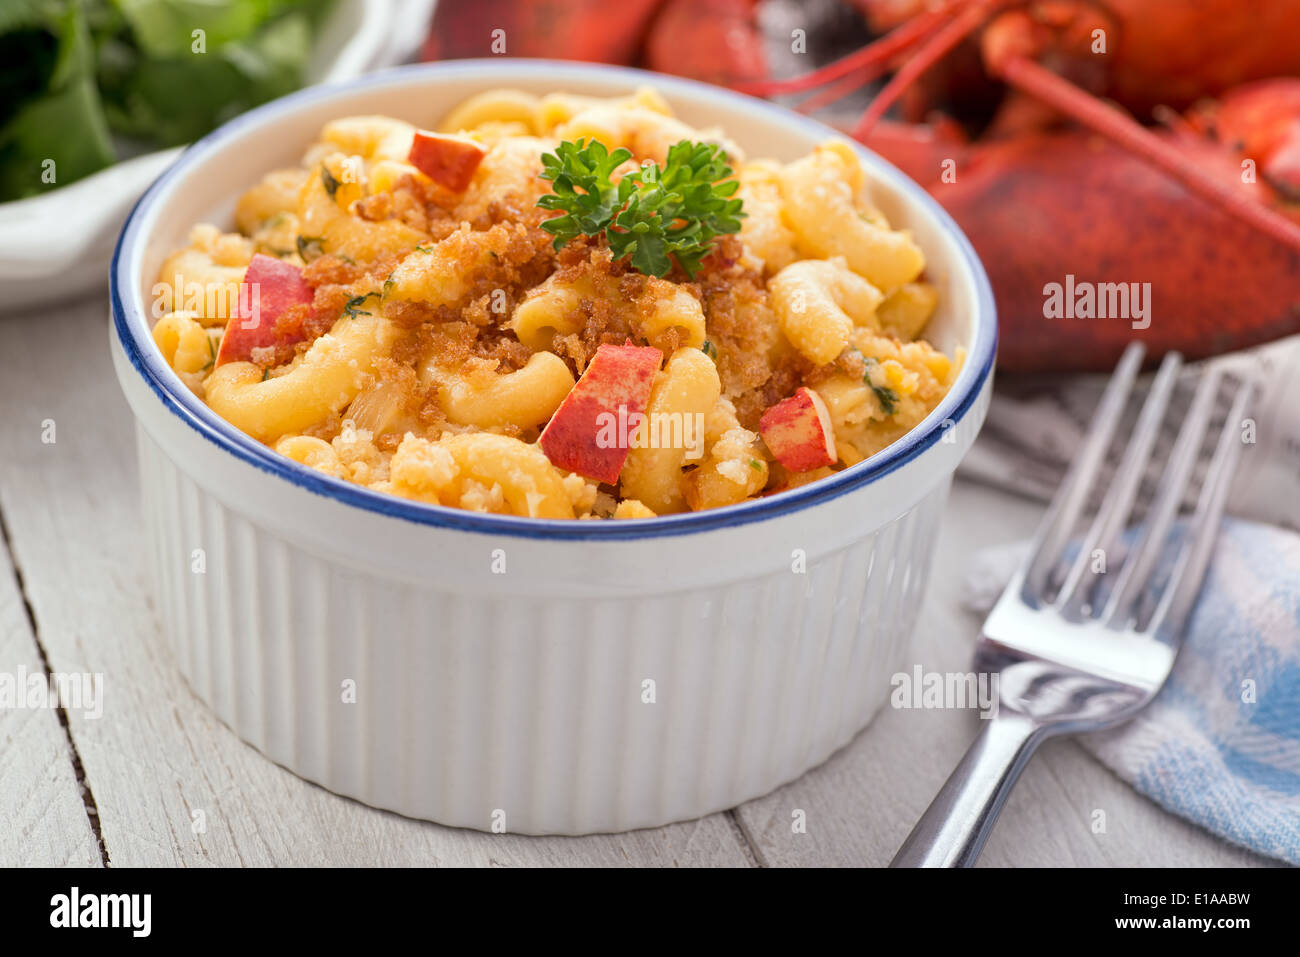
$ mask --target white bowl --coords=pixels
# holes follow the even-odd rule
[[[236,195],[271,168],[294,163],[326,119],[376,111],[427,125],[471,93],[498,86],[611,95],[654,83],[688,124],[720,124],[752,155],[794,160],[833,132],[776,106],[697,83],[627,69],[544,61],[490,60],[425,65],[292,95],[242,116],[195,145],[142,197],[121,235],[111,273],[115,367],[137,422],[146,529],[166,633],[189,683],[242,738],[305,778],[367,803],[451,825],[532,833],[580,833],[652,826],[707,814],[759,796],[824,760],[872,719],[904,661],[952,475],[985,418],[996,341],[994,305],[985,274],[960,230],[924,191],[874,154],[861,150],[879,205],[923,245],[943,304],[927,335],[946,351],[963,344],[970,354],[953,389],[925,421],[893,446],[826,481],[736,507],[638,521],[570,522],[489,516],[388,497],[296,465],[228,425],[184,388],[150,340],[149,291],[163,259],[200,219],[228,224]]]
[[[149,153],[125,160],[71,184],[39,196],[0,204],[0,285],[6,294],[0,299],[0,317],[43,303],[66,299],[102,285],[116,237],[132,204],[152,181],[181,154],[182,147]],[[401,62],[415,51],[411,38],[420,36],[428,23],[434,5],[432,0],[337,0],[323,22],[306,69],[308,84],[345,81],[368,71]]]

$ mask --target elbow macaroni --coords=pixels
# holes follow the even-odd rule
[[[748,217],[742,222],[741,236],[747,252],[759,260],[766,275],[771,276],[799,258],[795,249],[796,237],[785,221],[782,210],[783,203],[779,181],[781,165],[768,161],[758,161],[747,165],[740,170],[740,189],[738,193],[742,200]]]
[[[486,429],[497,429],[514,426],[525,430],[545,425],[576,382],[565,362],[552,353],[540,351],[533,354],[521,370],[501,375],[488,371],[481,374],[452,372],[431,364],[425,369],[425,379],[438,385],[438,401],[449,422]]]
[[[240,283],[253,254],[253,244],[243,236],[221,233],[214,226],[198,225],[191,232],[189,246],[172,254],[164,263],[153,291],[164,312],[186,311],[202,325],[224,325],[235,311],[240,292]]]
[[[282,375],[268,379],[261,368],[249,362],[232,362],[215,369],[204,383],[206,401],[217,413],[242,430],[264,441],[287,433],[301,431],[339,412],[357,396],[374,370],[376,362],[394,342],[395,328],[387,319],[371,317],[339,320],[333,331],[317,339],[301,360]]]
[[[297,216],[302,236],[319,239],[322,252],[356,261],[367,261],[410,250],[426,238],[422,233],[398,220],[371,222],[352,215],[352,207],[363,195],[361,179],[364,175],[361,164],[345,154],[335,152],[326,156],[305,180],[299,195]],[[337,183],[332,196],[327,182]]]
[[[658,514],[682,510],[685,499],[682,470],[687,453],[688,433],[698,429],[720,396],[720,382],[715,364],[700,349],[684,348],[673,353],[663,371],[657,376],[650,394],[646,421],[639,429],[623,470],[621,484],[625,495],[637,499]],[[663,444],[663,435],[674,430],[683,438],[683,442]]]
[[[297,169],[273,170],[236,201],[232,234],[201,224],[160,269],[153,341],[170,367],[215,413],[300,466],[382,492],[443,506],[539,518],[638,519],[734,504],[819,479],[874,453],[922,421],[950,388],[961,364],[918,339],[938,305],[938,292],[923,278],[924,256],[908,233],[894,230],[870,202],[868,180],[851,146],[835,141],[790,164],[745,158],[719,130],[696,130],[677,118],[660,93],[647,87],[620,98],[493,89],[469,98],[436,126],[478,141],[486,150],[462,193],[437,184],[408,160],[416,126],[384,115],[343,117],[327,123]],[[721,238],[697,275],[647,276],[614,259],[604,238],[584,237],[559,252],[540,225],[549,214],[535,204],[553,185],[540,177],[542,155],[578,137],[629,148],[636,161],[661,161],[682,139],[719,143],[736,173],[745,214],[738,235]],[[662,357],[640,419],[625,416],[627,453],[615,485],[602,485],[552,464],[538,439],[603,344],[656,348]],[[791,473],[759,434],[760,414],[802,385],[813,386],[827,403],[840,460],[833,467]],[[244,347],[220,351],[253,254],[275,257],[299,274],[310,291],[304,300],[287,278],[291,318],[272,317]]]
[[[707,419],[706,436],[709,452],[704,462],[687,476],[685,494],[689,506],[694,510],[737,504],[764,489],[769,476],[768,465],[758,447],[758,435],[740,426],[733,403],[720,397]]]
[[[715,131],[697,131],[673,117],[640,105],[599,104],[583,109],[554,129],[554,135],[562,140],[598,140],[612,150],[621,147],[627,148],[638,161],[648,159],[663,163],[671,146],[684,139],[714,143],[722,147],[734,163],[743,162],[743,154],[735,144]]]
[[[328,122],[322,131],[322,142],[336,147],[345,154],[359,156],[365,160],[389,160],[406,161],[414,137],[415,127],[409,123],[383,116],[355,116]]]
[[[783,331],[792,346],[813,363],[820,365],[833,361],[848,345],[855,326],[874,326],[877,309],[883,298],[880,291],[860,276],[849,270],[842,257],[831,260],[804,260],[785,267],[769,284],[773,308]]]
[[[574,511],[569,492],[561,476],[537,447],[506,436],[481,433],[445,435],[436,443],[407,434],[393,457],[390,490],[406,497],[462,508],[480,506],[477,510],[504,511],[517,515],[541,518],[574,518]]]
[[[652,345],[664,348],[685,344],[699,349],[706,341],[706,321],[701,304],[688,290],[657,277],[646,277],[640,289],[630,294],[619,287],[621,283],[612,276],[581,276],[569,281],[553,276],[529,294],[516,309],[509,324],[520,342],[535,350],[549,349],[555,336],[566,336],[578,332],[584,324],[583,302],[600,302],[624,316],[632,332]]]
[[[788,165],[781,173],[780,184],[786,216],[802,251],[812,258],[844,257],[849,267],[879,288],[888,289],[916,279],[924,269],[924,255],[908,233],[893,231],[881,224],[875,211],[863,210],[855,203],[854,185],[863,175],[855,155],[845,149],[822,146],[809,156]]]

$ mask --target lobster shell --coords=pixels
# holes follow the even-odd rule
[[[1037,57],[1099,95],[1120,103],[1140,117],[1147,117],[1160,105],[1182,110],[1203,99],[1256,79],[1300,75],[1300,0],[1103,0],[1025,0],[998,4],[988,23],[1004,27],[1020,21],[1012,30],[1032,44],[1043,41]],[[923,13],[933,0],[847,0],[862,12],[875,31],[883,33]],[[1051,24],[1067,23],[1072,17],[1106,27],[1106,53],[1098,56],[1087,43],[1081,50],[1060,45],[1062,37],[1051,38]],[[930,69],[925,83],[930,107],[940,107],[963,90],[954,66],[961,58],[950,56]],[[1000,38],[977,36],[971,44],[991,54],[987,41]],[[1041,35],[1031,40],[1029,30]]]
[[[1126,152],[1091,134],[1067,132],[1038,134],[947,151],[959,159],[956,182],[930,182],[928,188],[960,224],[982,258],[995,290],[1000,324],[999,367],[1007,371],[1111,369],[1130,340],[1141,339],[1153,356],[1172,349],[1194,359],[1300,332],[1300,255],[1195,197],[1173,181]],[[1045,285],[1064,282],[1072,274],[1075,283],[1150,282],[1150,326],[1136,330],[1129,318],[1047,318]],[[867,144],[913,173],[939,168],[925,152],[941,146],[886,136],[870,137]],[[1239,174],[1235,159],[1211,141],[1188,140],[1179,147],[1198,152],[1201,162]],[[1272,199],[1268,186],[1256,184]]]
[[[646,42],[646,62],[651,69],[686,76],[724,86],[730,86],[766,79],[768,71],[763,49],[763,38],[755,17],[755,4],[750,0],[668,0],[655,20]]]
[[[501,55],[524,57],[547,57],[596,62],[629,63],[636,57],[651,20],[662,5],[662,0],[621,0],[614,9],[610,3],[593,0],[446,0],[437,4],[430,30],[420,53],[423,60],[447,59]]]

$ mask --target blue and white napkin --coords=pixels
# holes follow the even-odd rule
[[[1172,675],[1156,700],[1132,721],[1114,730],[1079,737],[1081,743],[1119,776],[1158,804],[1237,844],[1300,866],[1300,534],[1269,525],[1230,517],[1222,528],[1208,573]],[[979,554],[967,585],[966,604],[980,611],[987,611],[1027,549],[1022,545],[996,547]]]

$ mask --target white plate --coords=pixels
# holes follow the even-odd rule
[[[70,298],[104,285],[114,241],[132,205],[153,180],[182,153],[181,147],[135,157],[44,195],[0,204],[0,289],[0,316],[37,305]],[[308,84],[342,81],[404,61],[412,55],[430,20],[435,0],[338,0],[324,23],[308,65]]]

